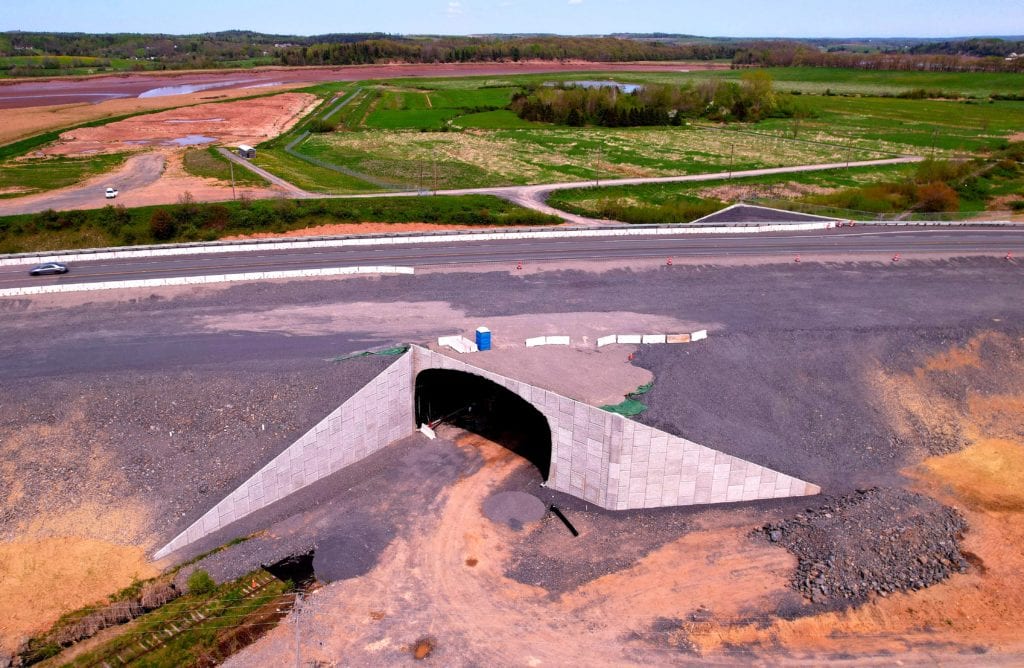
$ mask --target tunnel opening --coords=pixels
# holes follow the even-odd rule
[[[416,378],[415,399],[417,424],[437,424],[446,423],[484,437],[518,454],[536,466],[545,481],[549,477],[552,447],[550,427],[546,418],[538,409],[517,394],[483,377],[464,372],[444,369],[429,369],[420,373]]]

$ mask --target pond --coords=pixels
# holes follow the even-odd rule
[[[639,84],[623,83],[612,81],[582,80],[576,81],[554,82],[547,82],[543,85],[554,87],[560,84],[569,87],[596,88],[608,88],[612,87],[617,88],[624,93],[630,94],[640,90],[643,86]]]

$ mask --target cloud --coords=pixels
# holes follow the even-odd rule
[[[585,0],[568,0],[568,4],[571,5],[582,5],[584,1]]]
[[[447,4],[447,14],[450,16],[454,16],[463,14],[463,8],[462,3],[458,0],[450,0]]]

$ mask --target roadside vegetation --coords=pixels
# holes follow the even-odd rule
[[[928,160],[921,163],[697,182],[564,190],[553,193],[547,201],[552,206],[576,214],[638,224],[666,224],[691,222],[728,205],[739,201],[821,215],[858,219],[887,219],[900,218],[957,219],[975,216],[986,210],[998,211],[1009,214],[1024,211],[1024,143],[1014,143],[985,157],[966,161]]]
[[[210,204],[193,202],[186,193],[176,205],[127,209],[121,206],[110,206],[95,210],[54,211],[0,218],[0,253],[12,253],[126,245],[212,241],[223,237],[264,232],[279,233],[327,224],[368,222],[401,223],[409,222],[492,227],[560,224],[560,219],[525,209],[491,196],[373,198],[349,200],[246,200]]]

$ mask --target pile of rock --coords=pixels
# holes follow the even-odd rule
[[[852,602],[864,601],[872,593],[883,596],[896,592],[921,589],[943,581],[955,573],[967,571],[968,563],[960,551],[958,541],[967,527],[965,520],[956,510],[942,505],[928,497],[898,489],[859,489],[843,497],[829,498],[819,508],[811,508],[784,522],[766,525],[754,533],[784,547],[798,557],[798,566],[791,585],[815,603],[846,600]]]

